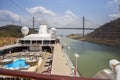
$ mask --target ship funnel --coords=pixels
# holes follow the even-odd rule
[[[47,25],[43,24],[41,26],[40,24],[39,30],[39,34],[47,34],[48,33],[47,30]]]

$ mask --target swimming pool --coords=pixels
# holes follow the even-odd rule
[[[25,59],[18,59],[13,62],[6,65],[5,66],[6,68],[11,69],[13,69],[11,68],[16,69],[25,68],[29,65],[25,63]]]

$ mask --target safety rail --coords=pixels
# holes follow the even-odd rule
[[[43,74],[32,72],[20,71],[16,70],[12,70],[4,69],[0,68],[0,76],[1,74],[4,79],[5,77],[3,76],[11,76],[11,79],[13,77],[14,78],[15,77],[19,79],[21,78],[22,80],[22,78],[26,80],[105,80],[105,79],[97,79],[87,78],[83,78],[72,76],[56,75],[48,74]],[[106,80],[109,80],[107,78]]]
[[[63,50],[68,63],[68,64],[70,67],[73,73],[73,75],[76,75],[77,77],[81,76],[79,77],[83,77],[83,75],[81,73],[79,74],[77,69],[75,74],[74,74],[75,67],[74,66],[72,62],[69,57],[70,56],[66,53],[65,49]]]

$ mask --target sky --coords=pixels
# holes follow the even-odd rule
[[[120,17],[119,10],[120,9],[118,6],[118,5],[120,6],[120,0],[0,0],[0,26],[11,24],[16,24],[24,26],[32,27],[32,18],[34,15],[35,19],[35,26],[37,27],[39,26],[41,22],[46,22],[49,26],[58,27],[81,27],[82,25],[82,17],[85,16],[85,27],[89,27],[96,28],[100,26],[101,25],[105,24],[105,23],[117,18]]]

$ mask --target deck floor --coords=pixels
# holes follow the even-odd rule
[[[61,47],[61,43],[60,45],[59,43],[55,45],[53,54],[53,58],[52,69],[51,74],[61,75],[65,75],[70,76],[72,73],[71,69],[68,64],[67,59],[66,60],[65,55]]]

